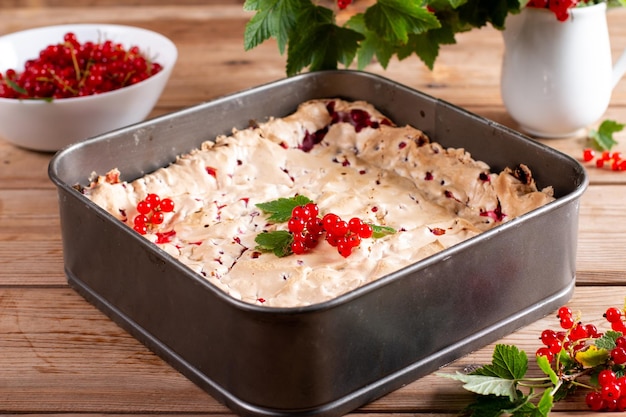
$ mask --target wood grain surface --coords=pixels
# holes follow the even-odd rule
[[[172,415],[231,415],[230,411],[169,366],[68,287],[64,273],[56,190],[46,174],[52,154],[33,152],[13,146],[0,138],[0,415],[28,414],[117,416],[131,414],[141,416]],[[122,23],[156,30],[171,38],[179,48],[179,60],[171,78],[151,117],[164,114],[285,77],[285,59],[272,41],[246,53],[243,47],[243,31],[250,14],[242,10],[242,1],[192,0],[178,1],[138,0],[0,0],[0,35],[31,27],[74,22]],[[626,287],[626,173],[589,168],[590,187],[581,199],[579,227],[576,289],[570,306],[584,313],[585,320],[603,325],[602,312],[610,305],[624,305]],[[391,62],[387,70],[374,63],[367,70],[413,87],[510,127],[517,128],[504,109],[499,94],[499,76],[503,46],[500,33],[490,27],[458,35],[457,44],[443,47],[433,72],[414,58]],[[353,415],[384,416],[394,415],[441,416],[455,415],[472,397],[457,384],[433,373],[357,410]],[[546,317],[509,335],[497,343],[512,343],[531,353],[538,347],[537,338],[542,329],[555,326],[554,317]],[[626,10],[614,10],[608,16],[615,56],[626,46]],[[605,117],[626,123],[626,79],[618,83]],[[490,361],[493,343],[441,369],[443,373]],[[587,140],[581,137],[542,141],[578,159]],[[577,397],[557,404],[554,415],[588,414],[583,400]],[[626,153],[626,131],[617,134],[618,149]]]

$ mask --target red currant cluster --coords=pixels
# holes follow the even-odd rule
[[[157,194],[149,193],[144,200],[139,201],[136,207],[138,213],[133,220],[133,229],[144,236],[150,229],[163,223],[165,217],[164,213],[168,213],[174,211],[174,202],[168,198],[161,199]]]
[[[626,171],[626,159],[623,159],[621,152],[617,152],[603,151],[598,157],[594,150],[590,148],[586,148],[583,150],[583,154],[582,158],[584,162],[593,162],[595,159],[595,164],[597,168],[609,168],[614,171]]]
[[[594,411],[626,411],[626,377],[622,376],[618,377],[611,369],[606,369],[599,372],[598,377],[599,390],[588,393],[585,398],[586,404]]]
[[[545,8],[551,10],[556,16],[559,21],[564,21],[568,19],[570,15],[569,10],[575,7],[582,2],[587,4],[588,0],[529,0],[527,7],[541,8]]]
[[[539,348],[536,353],[537,356],[545,356],[549,362],[564,349],[567,351],[575,352],[583,349],[586,345],[585,341],[589,338],[597,338],[602,336],[594,324],[584,324],[574,318],[572,310],[568,306],[563,306],[558,311],[557,316],[560,322],[561,331],[556,331],[548,329],[543,331],[540,338],[544,346]]]
[[[352,2],[352,0],[337,0],[337,5],[339,9],[344,9],[348,7]]]
[[[347,222],[334,213],[329,213],[320,218],[318,206],[314,203],[309,203],[305,205],[295,207],[288,222],[288,229],[294,237],[291,247],[293,254],[302,254],[311,249],[315,248],[323,234],[326,233],[325,240],[332,246],[337,248],[338,253],[344,257],[350,256],[353,249],[359,246],[362,239],[372,238],[373,232],[372,227],[358,218],[352,218]]]
[[[50,45],[41,51],[38,58],[27,61],[21,74],[14,69],[8,69],[4,75],[0,72],[0,97],[20,99],[39,98],[63,98],[85,96],[107,92],[140,82],[161,71],[161,64],[147,60],[136,45],[127,50],[120,44],[107,41],[100,43],[88,42],[80,43],[72,32],[64,34],[64,43]]]

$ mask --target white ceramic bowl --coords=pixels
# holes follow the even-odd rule
[[[141,51],[164,67],[160,72],[139,83],[116,90],[91,96],[50,100],[24,100],[0,98],[0,138],[21,147],[38,151],[53,152],[73,143],[144,120],[151,111],[159,98],[169,78],[178,56],[177,48],[169,39],[155,32],[135,27],[105,24],[70,24],[37,28],[14,33],[0,37],[0,72],[4,73],[8,69],[22,70],[26,61],[38,57],[40,51],[50,44],[62,43],[64,35],[69,32],[75,33],[79,42],[110,40],[127,48],[138,46]]]

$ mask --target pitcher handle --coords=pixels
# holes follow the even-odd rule
[[[619,58],[615,63],[613,67],[612,76],[612,90],[616,86],[626,72],[626,50],[624,50]]]

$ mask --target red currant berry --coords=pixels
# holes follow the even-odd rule
[[[354,248],[358,247],[361,243],[361,239],[358,235],[354,234],[349,234],[347,238],[347,241],[349,245],[353,248]]]
[[[352,1],[353,0],[337,0],[337,5],[339,9],[344,9],[350,5]]]
[[[598,383],[601,385],[606,385],[609,383],[615,382],[617,379],[616,375],[613,371],[609,369],[601,370],[598,374]]]
[[[573,312],[572,311],[569,307],[565,306],[564,306],[560,308],[559,309],[557,313],[557,318],[563,319],[564,318],[570,318],[573,316]]]
[[[164,221],[164,214],[160,211],[155,211],[150,218],[150,223],[157,225],[162,224]]]
[[[560,353],[563,347],[563,346],[562,342],[557,339],[553,339],[548,345],[547,343],[547,348],[549,349],[551,353],[556,354]]]
[[[373,229],[371,225],[364,223],[363,223],[359,232],[359,236],[364,239],[367,239],[373,236]]]
[[[309,219],[306,224],[306,228],[311,235],[317,236],[321,235],[321,234],[324,230],[324,225],[322,219],[321,219],[317,217],[312,217],[314,218]]]
[[[540,337],[541,342],[545,345],[547,345],[552,341],[557,339],[556,331],[548,329],[543,331]]]
[[[598,331],[597,327],[593,324],[589,323],[584,326],[586,331],[587,331],[588,337],[595,338],[597,338],[601,337],[601,333]],[[625,341],[626,343],[626,338]]]
[[[617,399],[604,399],[603,404],[603,409],[607,411],[615,411],[617,408]]]
[[[604,402],[601,394],[598,392],[593,391],[593,392],[588,393],[585,398],[585,401],[588,407],[593,411],[598,411],[602,410],[604,406]]]
[[[304,206],[296,206],[292,211],[292,218],[297,218],[302,220],[306,222],[310,217],[310,213],[308,209]]]
[[[138,212],[141,214],[145,215],[149,214],[152,210],[153,209],[152,205],[148,202],[144,200],[143,200],[138,203],[136,207]]]
[[[587,148],[583,150],[583,159],[585,162],[589,162],[593,160],[595,157],[595,152],[594,150],[590,148]]]
[[[617,322],[612,322],[611,325],[612,330],[616,331],[617,332],[626,333],[626,326],[624,322],[622,321],[615,321]]]
[[[620,412],[626,411],[626,396],[622,395],[617,401],[616,410]],[[596,410],[594,411],[598,411],[600,410]]]
[[[345,258],[346,258],[351,255],[352,251],[352,247],[349,242],[348,243],[345,239],[339,241],[337,247],[338,253]]]
[[[317,236],[315,236],[309,233],[308,232],[305,236],[304,240],[304,244],[306,248],[310,249],[314,248],[318,245],[319,241]]]
[[[291,249],[294,254],[299,255],[304,254],[306,250],[306,247],[304,241],[300,240],[294,240],[291,245]]]
[[[612,349],[610,353],[611,357],[615,364],[622,365],[622,364],[626,364],[626,349],[623,347],[618,346],[613,349]]]
[[[542,356],[547,358],[548,362],[552,362],[554,355],[550,350],[549,348],[545,347],[540,347],[536,352],[536,356]]]
[[[326,232],[340,236],[345,236],[348,232],[348,225],[345,221],[341,220],[340,220],[334,225],[334,229]]]
[[[142,235],[144,235],[146,234],[148,230],[147,225],[143,224],[144,225],[134,225],[133,229],[137,232]]]
[[[165,198],[160,201],[159,208],[164,212],[172,212],[174,209],[174,201],[169,198]]]
[[[602,396],[603,400],[607,401],[612,400],[617,400],[621,394],[620,389],[616,381],[612,381],[605,384],[601,385],[600,392]]]
[[[292,233],[302,233],[305,228],[305,220],[299,217],[292,217],[288,222],[288,230]]]
[[[626,337],[622,336],[621,336],[617,338],[616,338],[615,342],[617,347],[622,347],[626,348]]]
[[[148,218],[144,215],[142,214],[138,214],[133,220],[133,224],[136,226],[144,226],[149,222]]]
[[[561,317],[560,320],[560,324],[561,328],[566,329],[571,329],[574,325],[575,324],[573,319],[571,316],[567,316],[565,317]]]
[[[324,230],[328,232],[332,229],[333,229],[335,225],[340,219],[338,215],[331,213],[327,213],[329,214],[324,215],[322,219],[324,227]]]
[[[360,231],[362,223],[361,219],[354,217],[349,220],[348,225],[349,231],[353,233],[358,234]]]
[[[327,234],[326,237],[326,241],[332,246],[336,248],[341,238],[335,235],[331,234]]]
[[[316,218],[319,214],[319,209],[316,203],[307,203],[304,207],[309,213],[309,218]]]
[[[146,202],[152,207],[155,208],[159,206],[160,202],[160,198],[157,194],[151,193],[149,193],[144,200]]]
[[[573,341],[577,341],[588,337],[588,334],[584,326],[580,324],[577,324],[571,329],[569,338]]]
[[[622,317],[622,313],[620,309],[613,307],[611,307],[606,310],[604,316],[609,323],[613,323],[619,321],[621,321]]]

